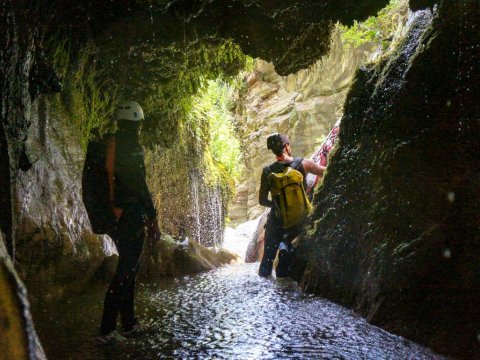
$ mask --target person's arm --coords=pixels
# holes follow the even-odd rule
[[[268,174],[264,169],[262,173],[260,188],[259,195],[259,204],[262,206],[268,207],[272,207],[273,206],[273,202],[272,201],[268,199],[268,196],[270,189]]]
[[[156,241],[160,239],[161,233],[158,223],[157,211],[156,211],[153,200],[152,195],[149,190],[147,185],[145,179],[140,179],[141,186],[139,186],[137,195],[139,198],[145,213],[146,219],[145,224],[147,231],[147,238],[151,241]]]
[[[145,180],[143,180],[143,187],[142,185],[143,190],[141,194],[138,195],[140,199],[146,215],[148,219],[156,218],[157,214],[157,212],[155,208],[153,200],[152,195],[148,189],[148,187]]]
[[[161,232],[158,224],[158,220],[157,213],[154,203],[152,195],[149,190],[146,181],[146,177],[144,160],[143,158],[142,176],[139,181],[141,185],[136,189],[139,191],[138,196],[140,200],[145,212],[146,218],[145,224],[147,232],[147,238],[152,242],[158,241],[161,236]]]
[[[311,173],[313,174],[321,177],[326,169],[326,167],[317,164],[311,160],[307,159],[302,160],[302,164],[306,173]]]

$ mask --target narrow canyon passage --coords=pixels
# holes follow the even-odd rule
[[[321,1],[275,0],[94,0],[4,1],[0,2],[0,360],[93,359],[339,359],[480,359],[480,117],[480,60],[480,0],[325,0]],[[259,278],[257,264],[240,264],[235,253],[245,255],[247,246],[236,237],[249,238],[250,262],[262,257],[263,248],[274,251],[267,240],[289,240],[265,231],[265,205],[274,205],[273,217],[283,210],[264,198],[270,165],[303,164],[290,157],[316,160],[327,167],[311,193],[313,210],[291,228],[303,227],[289,272],[290,280]],[[111,325],[99,330],[107,283],[116,281],[117,255],[139,265],[137,293],[115,299],[118,304],[135,297],[139,323],[123,312],[126,330],[147,326],[148,334],[111,347],[95,347],[95,338],[119,340]],[[141,257],[142,219],[147,220],[147,246]],[[267,139],[282,139],[282,154],[274,152]],[[305,204],[305,195],[300,186],[293,204]],[[290,230],[290,225],[277,223],[271,229]],[[102,206],[88,205],[88,199],[102,199]],[[94,159],[99,171],[92,171],[86,159]],[[105,209],[97,220],[90,210]],[[102,229],[91,225],[110,218]],[[279,190],[269,185],[270,196]]]
[[[61,305],[37,308],[37,329],[49,360],[62,359],[266,359],[436,359],[443,358],[425,348],[401,337],[390,334],[368,323],[351,311],[326,300],[300,292],[292,280],[263,279],[257,276],[258,263],[229,266],[198,275],[162,280],[159,284],[140,285],[138,295],[139,318],[148,326],[148,334],[113,347],[99,347],[94,345],[93,336],[98,325],[104,291],[98,288],[80,297],[68,298]]]

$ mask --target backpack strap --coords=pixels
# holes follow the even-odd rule
[[[287,165],[279,163],[280,162],[275,162],[264,168],[264,171],[269,175],[273,173],[281,172]]]
[[[294,158],[292,162],[289,166],[290,167],[296,169],[298,169],[298,167],[303,160],[303,158],[299,157],[295,158]]]
[[[300,165],[304,158],[298,157],[294,158],[290,164],[281,163],[279,162],[275,162],[264,168],[263,171],[268,175],[273,174],[271,173],[281,172],[285,170],[288,167],[298,170],[299,165]]]
[[[112,206],[114,202],[115,188],[115,165],[116,149],[116,145],[115,136],[109,136],[106,140],[106,153],[105,164],[108,178],[109,192],[110,202]]]

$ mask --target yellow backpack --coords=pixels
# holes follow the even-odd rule
[[[306,217],[312,210],[312,206],[306,195],[303,182],[303,175],[300,171],[288,166],[282,172],[276,173],[272,172],[269,176],[270,182],[270,189],[276,213],[280,220],[284,229],[289,229],[297,225],[301,224]]]

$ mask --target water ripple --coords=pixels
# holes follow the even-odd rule
[[[51,359],[275,359],[442,359],[424,347],[389,333],[369,324],[351,311],[325,300],[300,292],[293,281],[258,278],[256,274],[258,264],[244,264],[224,268],[195,276],[188,276],[180,279],[162,280],[162,285],[140,286],[138,293],[139,318],[149,327],[149,332],[142,337],[110,349],[99,349],[92,346],[92,327],[78,325],[85,317],[73,319],[77,326],[70,325],[68,334],[59,328],[54,343],[44,342]],[[77,307],[85,307],[79,313],[93,312],[83,300]],[[40,326],[44,333],[54,330]],[[95,298],[101,303],[101,290]],[[101,307],[97,305],[96,309],[98,318]],[[79,341],[71,341],[72,336]]]

